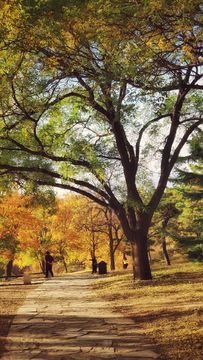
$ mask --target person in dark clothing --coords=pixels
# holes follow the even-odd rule
[[[97,261],[95,257],[93,257],[92,260],[92,274],[95,273],[97,273]]]
[[[124,253],[123,258],[123,269],[127,269],[128,265],[127,259]]]
[[[51,256],[49,251],[47,251],[46,254],[45,258],[46,264],[46,279],[48,276],[50,271],[51,276],[55,276],[53,275],[52,266],[52,265],[54,261],[53,257]]]

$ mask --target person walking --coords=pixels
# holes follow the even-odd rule
[[[123,269],[127,269],[128,265],[127,259],[124,253],[123,258]]]
[[[46,254],[45,258],[46,264],[46,277],[47,279],[49,275],[49,271],[52,277],[53,277],[52,265],[54,261],[54,258],[51,256],[49,251],[47,251]]]

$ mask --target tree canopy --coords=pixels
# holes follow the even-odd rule
[[[42,1],[2,1],[0,57],[1,66],[0,75],[0,128],[1,176],[11,177],[13,181],[33,181],[41,185],[49,185],[74,191],[88,197],[103,206],[112,208],[118,216],[126,236],[132,246],[134,262],[134,275],[144,279],[150,279],[151,275],[147,255],[147,234],[152,216],[162,196],[170,174],[184,145],[192,133],[202,125],[202,62],[203,58],[202,5],[200,1],[127,1],[114,0],[88,1],[58,1],[54,0]],[[158,185],[148,202],[139,191],[139,174],[153,162],[158,174]]]

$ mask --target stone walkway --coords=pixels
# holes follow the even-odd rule
[[[56,277],[46,281],[36,289],[31,292],[16,316],[10,329],[8,337],[7,353],[3,355],[2,360],[26,360],[30,359],[43,360],[100,360],[105,359],[128,360],[150,360],[158,357],[151,346],[143,336],[133,320],[124,317],[111,311],[106,302],[102,300],[91,291],[91,286],[96,280],[92,274],[78,274],[65,277]]]

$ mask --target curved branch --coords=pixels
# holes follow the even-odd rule
[[[136,143],[136,167],[138,166],[140,150],[140,145],[143,134],[146,129],[152,124],[159,121],[160,120],[167,117],[172,117],[172,113],[168,113],[168,114],[158,116],[158,117],[152,120],[151,120],[144,125],[140,131],[138,139]]]
[[[121,161],[121,158],[117,157],[113,157],[107,156],[100,154],[102,155],[98,155],[98,157],[109,160],[112,160]]]
[[[148,205],[152,213],[154,208],[155,209],[157,205],[160,200],[168,180],[169,175],[175,164],[178,158],[180,152],[183,147],[188,139],[190,135],[199,125],[203,124],[203,120],[201,119],[195,123],[190,126],[190,128],[186,131],[178,145],[175,150],[172,156],[170,161],[167,165],[167,166],[164,170],[164,172],[162,169],[161,175],[157,188],[152,197]]]
[[[51,160],[56,161],[64,162],[69,161],[72,165],[84,167],[90,171],[100,183],[104,188],[107,194],[108,194],[112,201],[115,206],[118,206],[119,203],[115,196],[105,181],[99,173],[91,167],[91,165],[88,161],[82,160],[74,160],[70,158],[66,157],[62,157],[48,154],[43,151],[33,151],[27,148],[13,139],[4,138],[0,138],[0,139],[7,140],[16,145],[21,150],[33,155],[40,156]],[[49,175],[53,177],[57,177],[62,178],[61,176],[56,173],[50,172],[49,171],[45,169],[35,168],[13,167],[13,171],[23,171],[40,172]],[[0,165],[0,169],[6,168],[9,169],[9,165]],[[96,187],[91,189],[95,191]],[[13,148],[13,152],[14,151],[18,150]],[[83,182],[80,182],[80,186],[81,184]],[[8,150],[12,150],[12,149],[8,149]],[[84,182],[83,185],[84,187]]]
[[[97,197],[90,193],[85,191],[85,190],[80,189],[70,185],[54,183],[54,184],[48,181],[34,180],[33,180],[36,184],[41,185],[50,186],[66,190],[72,191],[79,194],[89,198],[90,199],[102,206],[106,207],[110,206],[108,205],[110,204],[103,201]]]
[[[1,149],[12,151],[23,151],[29,154],[37,156],[42,156],[42,157],[58,162],[56,161],[66,162],[64,161],[69,161],[72,165],[76,165],[85,167],[91,170],[91,166],[89,162],[84,160],[74,160],[70,158],[52,155],[40,150],[41,151],[34,151],[29,149],[23,145],[13,139],[8,137],[4,138],[5,137],[0,137],[0,140],[6,140],[12,143],[18,147],[18,149],[14,148],[0,148]]]
[[[185,120],[179,122],[180,124],[181,125],[185,123],[187,123],[191,121],[195,121],[203,119],[202,118],[200,115],[199,119],[196,117],[189,118]]]
[[[188,138],[193,131],[200,125],[203,124],[203,119],[198,119],[200,120],[190,126],[185,133],[182,138],[179,144],[176,148],[172,156],[169,164],[170,168],[170,172],[173,167],[176,161],[181,150],[185,144],[188,139]]]
[[[0,164],[0,169],[4,170],[3,174],[1,175],[16,173],[20,174],[22,178],[28,180],[29,178],[25,176],[22,172],[34,173],[38,173],[42,174],[47,175],[54,179],[58,179],[63,180],[63,176],[56,172],[54,172],[50,170],[42,169],[38,167],[32,167],[14,166],[2,164]],[[108,206],[110,201],[111,200],[114,204],[117,200],[112,193],[109,187],[105,184],[104,186],[106,191],[108,191],[107,193],[100,189],[92,185],[85,181],[69,178],[68,180],[74,184],[88,189],[92,192],[94,192],[108,201]],[[75,189],[82,194],[84,190],[72,187],[71,185],[63,184],[57,184],[52,181],[44,181],[44,184],[47,185],[59,187],[70,190],[74,188]],[[38,183],[43,180],[32,180]],[[93,196],[92,193],[89,195]]]
[[[27,111],[26,111],[24,107],[23,108],[17,99],[15,89],[12,81],[11,85],[13,96],[13,98],[15,102],[18,107],[27,118],[28,119],[36,124],[37,122],[38,121],[30,116],[36,113],[34,111],[31,111],[30,115]]]

